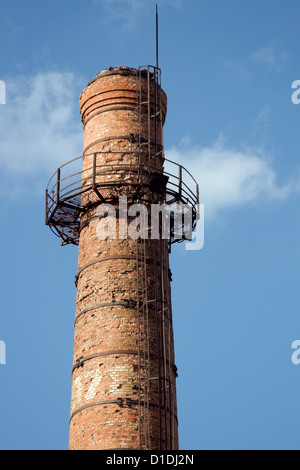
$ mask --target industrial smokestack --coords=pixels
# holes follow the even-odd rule
[[[171,272],[169,264],[170,245],[180,240],[173,212],[164,211],[161,220],[150,217],[151,208],[155,206],[160,209],[176,204],[190,207],[190,229],[194,230],[197,218],[198,190],[197,184],[185,169],[164,159],[163,130],[167,109],[167,97],[161,87],[161,75],[158,67],[144,66],[137,69],[126,67],[110,68],[99,73],[87,86],[80,96],[80,108],[84,131],[84,154],[56,171],[46,190],[46,222],[65,244],[78,244],[77,299],[75,325],[69,448],[73,450],[107,449],[177,450],[179,445],[176,388],[177,368],[175,364],[171,296]],[[168,239],[163,235],[166,218],[170,224]],[[150,236],[153,224],[158,221],[157,237]],[[144,221],[133,217],[145,207]],[[129,206],[136,209],[128,213]],[[191,190],[187,182],[194,186]],[[187,224],[182,221],[181,228]]]

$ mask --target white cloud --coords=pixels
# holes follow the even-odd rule
[[[67,73],[43,73],[29,79],[16,79],[7,81],[7,104],[0,107],[0,194],[17,192],[21,195],[26,187],[31,191],[37,186],[39,191],[43,190],[48,181],[58,166],[80,155],[83,147],[83,132],[80,120],[78,97],[85,83],[78,84],[73,74]],[[188,139],[184,139],[179,147],[174,147],[166,150],[166,157],[185,166],[199,182],[201,202],[205,204],[207,217],[212,217],[224,210],[242,206],[255,201],[279,201],[300,190],[299,180],[294,179],[283,185],[278,184],[277,175],[270,161],[263,152],[256,150],[238,150],[227,146],[220,140],[207,148],[193,145]],[[258,121],[268,120],[269,109],[265,108],[258,117]]]
[[[250,70],[247,64],[237,61],[230,60],[226,59],[223,59],[223,66],[233,74],[233,76],[237,78],[243,82],[248,82],[251,76]]]
[[[114,21],[118,20],[122,22],[124,30],[131,30],[135,27],[136,23],[142,15],[148,15],[152,13],[155,14],[155,4],[159,4],[159,9],[165,7],[178,9],[181,8],[182,0],[109,0],[94,0],[93,5],[103,5],[106,9],[108,17],[106,18]]]
[[[280,187],[277,182],[277,175],[268,159],[258,151],[248,150],[241,151],[225,147],[222,142],[218,142],[210,147],[188,147],[172,148],[166,151],[166,157],[186,167],[199,183],[201,202],[205,204],[207,217],[212,218],[225,209],[241,207],[251,202],[279,201],[287,198],[296,188],[296,184],[291,182]]]
[[[266,67],[269,71],[276,72],[281,72],[284,68],[288,62],[290,57],[288,51],[283,50],[279,49],[275,50],[271,47],[262,47],[242,60],[222,59],[223,66],[234,75],[234,77],[245,83],[249,81],[253,76],[253,65],[260,65]]]
[[[288,59],[288,53],[285,51],[274,51],[274,49],[270,47],[261,48],[254,53],[251,57],[252,61],[254,62],[263,64],[270,68],[275,70],[280,71],[286,63]]]
[[[82,151],[83,135],[80,121],[79,106],[78,102],[79,94],[76,89],[76,79],[72,73],[54,73],[39,74],[31,78],[19,78],[6,81],[7,93],[6,105],[0,107],[0,165],[2,190],[6,180],[13,184],[18,185],[21,179],[24,186],[24,179],[27,175],[31,177],[52,174],[59,165],[80,155]]]

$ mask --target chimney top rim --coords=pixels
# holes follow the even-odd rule
[[[97,75],[88,82],[87,87],[93,83],[97,80],[104,77],[112,75],[135,76],[136,76],[139,71],[145,72],[147,71],[147,67],[151,67],[146,65],[139,68],[135,68],[127,66],[122,66],[114,67],[110,66],[105,69],[101,70]]]

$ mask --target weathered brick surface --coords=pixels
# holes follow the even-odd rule
[[[81,220],[82,227],[80,236],[77,281],[77,306],[75,322],[74,355],[69,448],[74,449],[174,449],[178,448],[177,409],[176,404],[176,369],[175,365],[172,322],[169,258],[167,242],[158,240],[100,240],[96,233],[99,220],[96,216],[97,206],[101,203],[95,194],[90,192],[82,196],[86,209]],[[113,75],[100,74],[89,84],[80,97],[82,119],[85,127],[84,146],[87,150],[83,169],[91,167],[92,152],[109,152],[97,155],[97,168],[104,173],[97,176],[97,183],[107,181],[108,175],[112,186],[106,189],[105,198],[118,209],[117,194],[127,195],[130,202],[135,190],[134,186],[119,184],[129,178],[136,184],[136,174],[129,175],[119,167],[131,163],[133,167],[139,162],[136,155],[137,141],[128,138],[129,134],[147,136],[147,115],[137,119],[137,95],[140,84],[135,71],[130,69],[125,76],[119,68]],[[162,146],[162,125],[152,131],[151,138]],[[166,112],[166,97],[161,89],[162,119],[164,123]],[[145,192],[144,197],[150,204],[158,197],[152,192]],[[143,95],[147,90],[147,81],[142,79]],[[157,162],[157,171],[162,171],[162,161]],[[150,93],[151,103],[154,99],[154,86]],[[88,180],[91,176],[87,171],[83,174]]]

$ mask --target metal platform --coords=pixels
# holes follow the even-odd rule
[[[157,172],[157,159],[163,160],[158,156],[152,156],[150,161],[142,166],[122,165],[109,165],[101,166],[97,163],[100,153],[90,154],[92,162],[88,168],[83,168],[83,161],[87,155],[76,158],[58,168],[50,180],[46,190],[46,207],[45,222],[55,234],[61,238],[62,245],[71,244],[77,245],[79,240],[81,214],[87,209],[86,204],[82,204],[84,194],[93,192],[98,203],[111,203],[111,188],[123,187],[136,188],[136,194],[145,195],[150,192],[160,195],[160,200],[169,206],[175,202],[191,206],[192,213],[192,227],[194,231],[197,221],[197,206],[199,202],[199,191],[197,182],[191,174],[182,166],[167,159],[163,159],[164,169],[163,173]],[[111,176],[120,171],[125,175],[120,179]],[[171,233],[170,243],[183,240],[177,240]],[[125,188],[122,195],[126,195]]]

